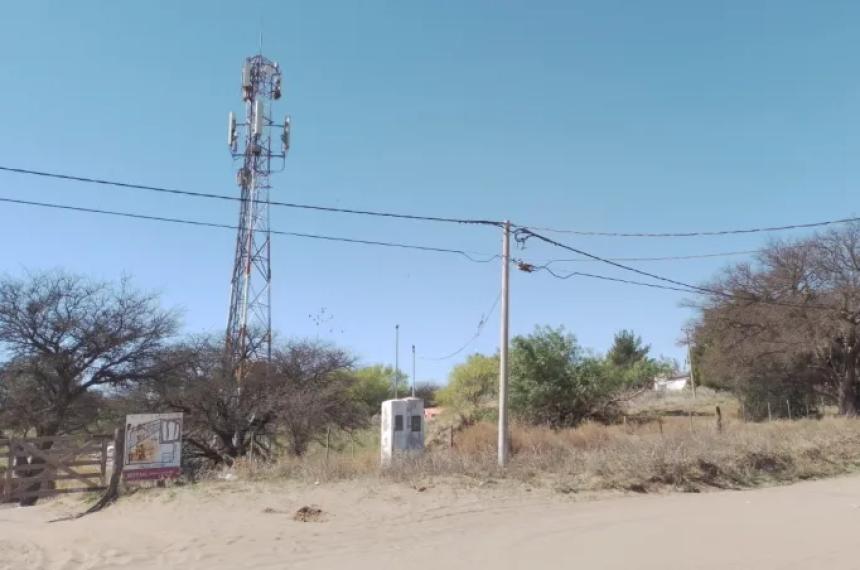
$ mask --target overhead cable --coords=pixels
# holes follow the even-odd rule
[[[518,225],[514,227],[523,228],[529,227],[533,230],[582,236],[603,237],[658,238],[685,237],[703,237],[774,232],[798,229],[804,229],[856,222],[860,221],[860,217],[843,218],[816,222],[795,224],[779,226],[747,228],[709,231],[667,232],[656,233],[642,232],[608,232],[580,230]]]
[[[796,229],[805,229],[860,221],[860,217],[849,217],[824,221],[776,226],[707,231],[669,232],[606,232],[531,226],[512,224],[514,228],[529,228],[538,231],[584,236],[607,237],[631,237],[654,238],[681,237],[702,237],[784,231]],[[241,197],[214,193],[210,193],[110,180],[0,165],[0,171],[42,177],[125,188],[193,197],[233,201],[242,201]],[[499,226],[503,223],[496,220],[446,217],[326,206],[270,200],[268,204],[281,207],[338,213],[362,215],[421,221]]]
[[[339,242],[415,250],[440,253],[448,253],[460,255],[473,262],[480,263],[487,263],[500,258],[499,254],[488,256],[469,251],[395,242],[379,241],[325,235],[271,230],[270,234],[285,236]],[[129,218],[215,228],[238,230],[243,228],[227,224],[184,219],[91,208],[0,197],[0,202],[56,209],[115,216]]]
[[[762,252],[762,250],[742,250],[740,251],[718,252],[714,253],[685,255],[667,256],[641,257],[617,257],[605,258],[611,261],[622,262],[670,261],[690,260],[736,256],[745,255],[754,255]],[[550,259],[540,265],[547,266],[557,263],[580,262],[593,262],[597,260],[586,258],[569,258],[567,259]]]
[[[688,289],[638,281],[629,280],[602,275],[574,271],[569,273],[561,274],[555,272],[547,266],[540,266],[533,269],[536,271],[545,271],[558,279],[565,280],[574,277],[583,277],[627,284],[680,292],[689,293]]]
[[[433,361],[440,361],[452,358],[460,354],[476,341],[481,335],[490,317],[494,312],[501,298],[501,291],[495,299],[491,307],[486,313],[482,315],[478,323],[475,334],[460,347],[455,351],[442,357],[418,357],[422,360]]]
[[[587,252],[536,233],[529,228],[520,228],[514,231],[514,237],[517,242],[522,245],[530,238],[534,238],[554,246],[571,251],[588,258],[628,271],[642,275],[681,288],[686,288],[686,291],[693,293],[707,294],[735,300],[795,308],[808,308],[831,309],[825,305],[811,304],[801,304],[759,299],[741,295],[737,295],[719,290],[690,284],[645,271],[605,258]],[[535,266],[527,263],[530,272],[539,269],[546,269],[546,266]]]
[[[110,186],[192,197],[242,202],[242,198],[223,194],[208,193],[179,189],[130,183],[50,172],[4,166],[0,166],[0,171],[72,181]],[[432,216],[334,207],[277,201],[267,201],[268,205],[291,208],[337,213],[352,214],[422,221],[483,225],[501,226],[501,222],[490,220],[456,218]],[[252,200],[253,203],[262,203],[265,201]]]

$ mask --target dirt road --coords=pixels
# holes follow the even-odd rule
[[[382,485],[336,484],[286,489],[227,483],[199,488],[140,493],[102,513],[71,522],[47,523],[70,505],[50,505],[27,509],[0,509],[0,569],[105,569],[134,570],[171,568],[216,570],[257,569],[379,569],[383,568],[436,569],[638,569],[860,569],[856,540],[860,524],[860,476],[752,491],[626,497],[585,501],[547,491],[501,488],[465,490],[440,485],[422,490]],[[296,509],[306,504],[317,504],[325,511],[320,522],[298,522],[292,519]]]

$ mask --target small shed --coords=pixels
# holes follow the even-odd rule
[[[671,376],[661,376],[654,379],[654,390],[662,392],[676,392],[684,390],[690,385],[690,373]]]

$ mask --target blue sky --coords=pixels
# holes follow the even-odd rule
[[[256,52],[262,28],[265,54],[283,66],[285,94],[275,109],[293,118],[293,144],[286,171],[274,177],[274,199],[337,206],[512,220],[520,223],[602,231],[687,231],[808,222],[857,214],[850,192],[858,176],[860,81],[856,72],[858,4],[849,2],[468,2],[56,2],[4,3],[0,52],[2,119],[0,164],[221,193],[236,193],[233,164],[224,143],[227,111],[241,111],[239,80],[243,58]],[[393,324],[401,325],[401,358],[407,362],[410,343],[425,358],[451,353],[470,337],[499,290],[499,267],[450,256],[275,237],[273,243],[274,323],[281,336],[318,336],[348,347],[368,363],[393,361]],[[141,287],[162,291],[164,304],[181,308],[187,332],[221,331],[225,325],[234,239],[232,232],[3,205],[0,209],[0,272],[60,267],[110,280],[129,273]],[[536,324],[565,325],[586,346],[603,352],[617,329],[633,328],[660,354],[683,358],[676,341],[690,313],[676,293],[581,279],[563,280],[514,272],[511,284],[511,333],[528,333]],[[501,235],[494,230],[274,209],[272,228],[498,253]],[[234,224],[236,205],[0,174],[0,195]],[[559,236],[574,246],[605,256],[683,255],[761,248],[767,234],[715,238],[633,239]],[[730,261],[721,259],[637,263],[637,267],[685,281],[704,282]],[[456,360],[418,362],[418,379],[443,380]],[[535,260],[573,257],[531,241],[517,256]],[[472,349],[492,353],[498,346],[497,312]],[[615,276],[636,277],[598,263],[568,264],[569,268]],[[333,318],[318,328],[309,317],[324,308]]]

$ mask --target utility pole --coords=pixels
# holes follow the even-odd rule
[[[395,363],[394,386],[394,399],[398,398],[399,370],[399,324],[395,324]]]
[[[692,354],[692,345],[690,336],[689,331],[686,331],[686,336],[688,351],[688,359],[690,370],[690,379],[693,397],[695,400],[696,396],[696,387],[694,367],[693,363]]]
[[[509,280],[510,258],[510,222],[506,220],[503,227],[502,260],[501,305],[500,338],[499,407],[498,418],[498,465],[503,468],[508,462],[508,421],[507,412],[508,354],[509,316]]]
[[[415,396],[416,378],[416,349],[414,343],[411,348],[412,348],[412,388],[411,395],[414,399]]]

